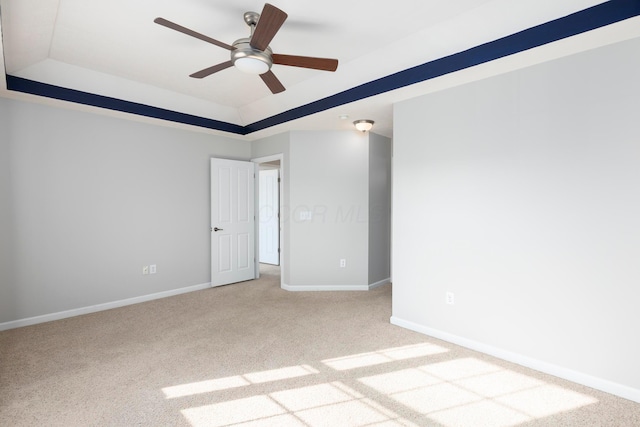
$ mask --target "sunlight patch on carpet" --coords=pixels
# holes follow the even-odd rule
[[[274,392],[267,395],[262,395],[181,410],[192,427],[211,426],[217,427],[234,425],[234,427],[255,425],[294,426],[339,426],[418,427],[382,405],[340,382],[340,381],[296,388]]]
[[[201,406],[193,408],[183,409],[181,412],[193,427],[207,426],[210,427],[219,427],[254,421],[260,421],[268,425],[273,421],[273,417],[286,415],[287,411],[280,405],[275,402],[267,396],[255,396],[247,398]]]
[[[444,353],[450,350],[434,344],[423,343],[421,344],[411,345],[400,347],[386,349],[331,359],[323,360],[322,363],[336,370],[341,371],[370,366],[397,361],[434,355]]]
[[[217,391],[251,385],[248,381],[241,376],[233,376],[224,378],[202,381],[163,388],[162,390],[167,399],[176,398]]]
[[[277,381],[301,377],[307,375],[318,374],[317,370],[307,365],[299,365],[277,369],[264,371],[216,379],[201,381],[163,388],[162,390],[167,399],[189,396],[198,394],[207,393],[268,382]]]
[[[235,427],[256,425],[301,426],[311,427],[328,425],[382,427],[417,427],[410,419],[426,421],[445,427],[512,427],[533,422],[596,403],[597,399],[474,357],[452,358],[445,360],[435,357],[431,364],[426,357],[450,352],[445,348],[429,342],[322,360],[317,368],[305,364],[167,387],[162,390],[168,399],[237,388],[234,395],[213,395],[205,397],[209,404],[182,409],[181,412],[192,427],[209,426],[231,426]],[[311,375],[305,386],[283,381]],[[365,370],[369,375],[359,375],[355,369],[373,367]],[[399,365],[389,362],[406,361]]]
[[[510,427],[576,409],[597,402],[595,398],[556,386],[526,375],[522,374],[473,358],[463,358],[359,378],[359,382],[415,412],[423,415],[445,427],[479,427],[483,426],[500,427]]]

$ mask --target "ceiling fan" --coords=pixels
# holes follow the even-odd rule
[[[230,60],[204,69],[191,74],[190,77],[197,78],[203,78],[222,70],[234,66],[242,71],[253,74],[258,74],[273,94],[285,91],[284,87],[271,70],[271,66],[275,64],[329,71],[336,71],[338,64],[338,59],[332,59],[280,54],[273,53],[269,44],[288,17],[286,13],[270,4],[266,3],[261,14],[254,12],[245,12],[244,17],[245,22],[250,28],[251,32],[250,37],[237,39],[231,46],[160,17],[154,19],[155,23],[215,45],[230,51]]]

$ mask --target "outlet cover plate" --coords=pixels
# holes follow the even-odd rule
[[[450,305],[454,305],[455,303],[455,298],[454,293],[450,292],[447,292],[446,295],[446,303]]]

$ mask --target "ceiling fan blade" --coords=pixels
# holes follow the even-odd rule
[[[260,76],[264,82],[274,95],[275,94],[285,91],[285,87],[282,84],[277,78],[272,71],[269,71],[260,75]]]
[[[273,63],[275,64],[298,67],[329,71],[335,71],[338,66],[338,60],[334,59],[310,57],[291,55],[272,54]]]
[[[191,77],[201,79],[219,71],[223,70],[232,66],[233,65],[232,61],[227,61],[204,69],[194,73],[189,76]]]
[[[215,45],[228,50],[234,50],[234,47],[197,32],[165,19],[160,17],[157,18],[153,21],[158,24],[193,37],[197,38],[204,41]]]
[[[266,2],[250,41],[250,45],[254,48],[263,51],[268,47],[273,38],[287,18],[288,16],[285,12]]]

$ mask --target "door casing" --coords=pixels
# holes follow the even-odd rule
[[[284,272],[286,267],[288,247],[284,239],[284,230],[286,226],[284,221],[285,213],[284,200],[286,200],[286,189],[284,185],[287,176],[287,172],[284,161],[284,156],[281,152],[277,154],[251,159],[256,164],[279,161],[280,165],[279,200],[280,207],[279,208],[280,215],[279,222],[279,228],[280,234],[279,238],[280,254],[280,282],[281,288],[283,287],[285,276]],[[259,277],[259,263],[256,261],[256,277]],[[256,238],[256,254],[259,249],[259,242]],[[258,225],[260,221],[256,220],[256,228]],[[256,199],[256,206],[258,206],[258,203]],[[256,198],[258,197],[257,192],[256,193]],[[257,230],[255,235],[258,235]]]

